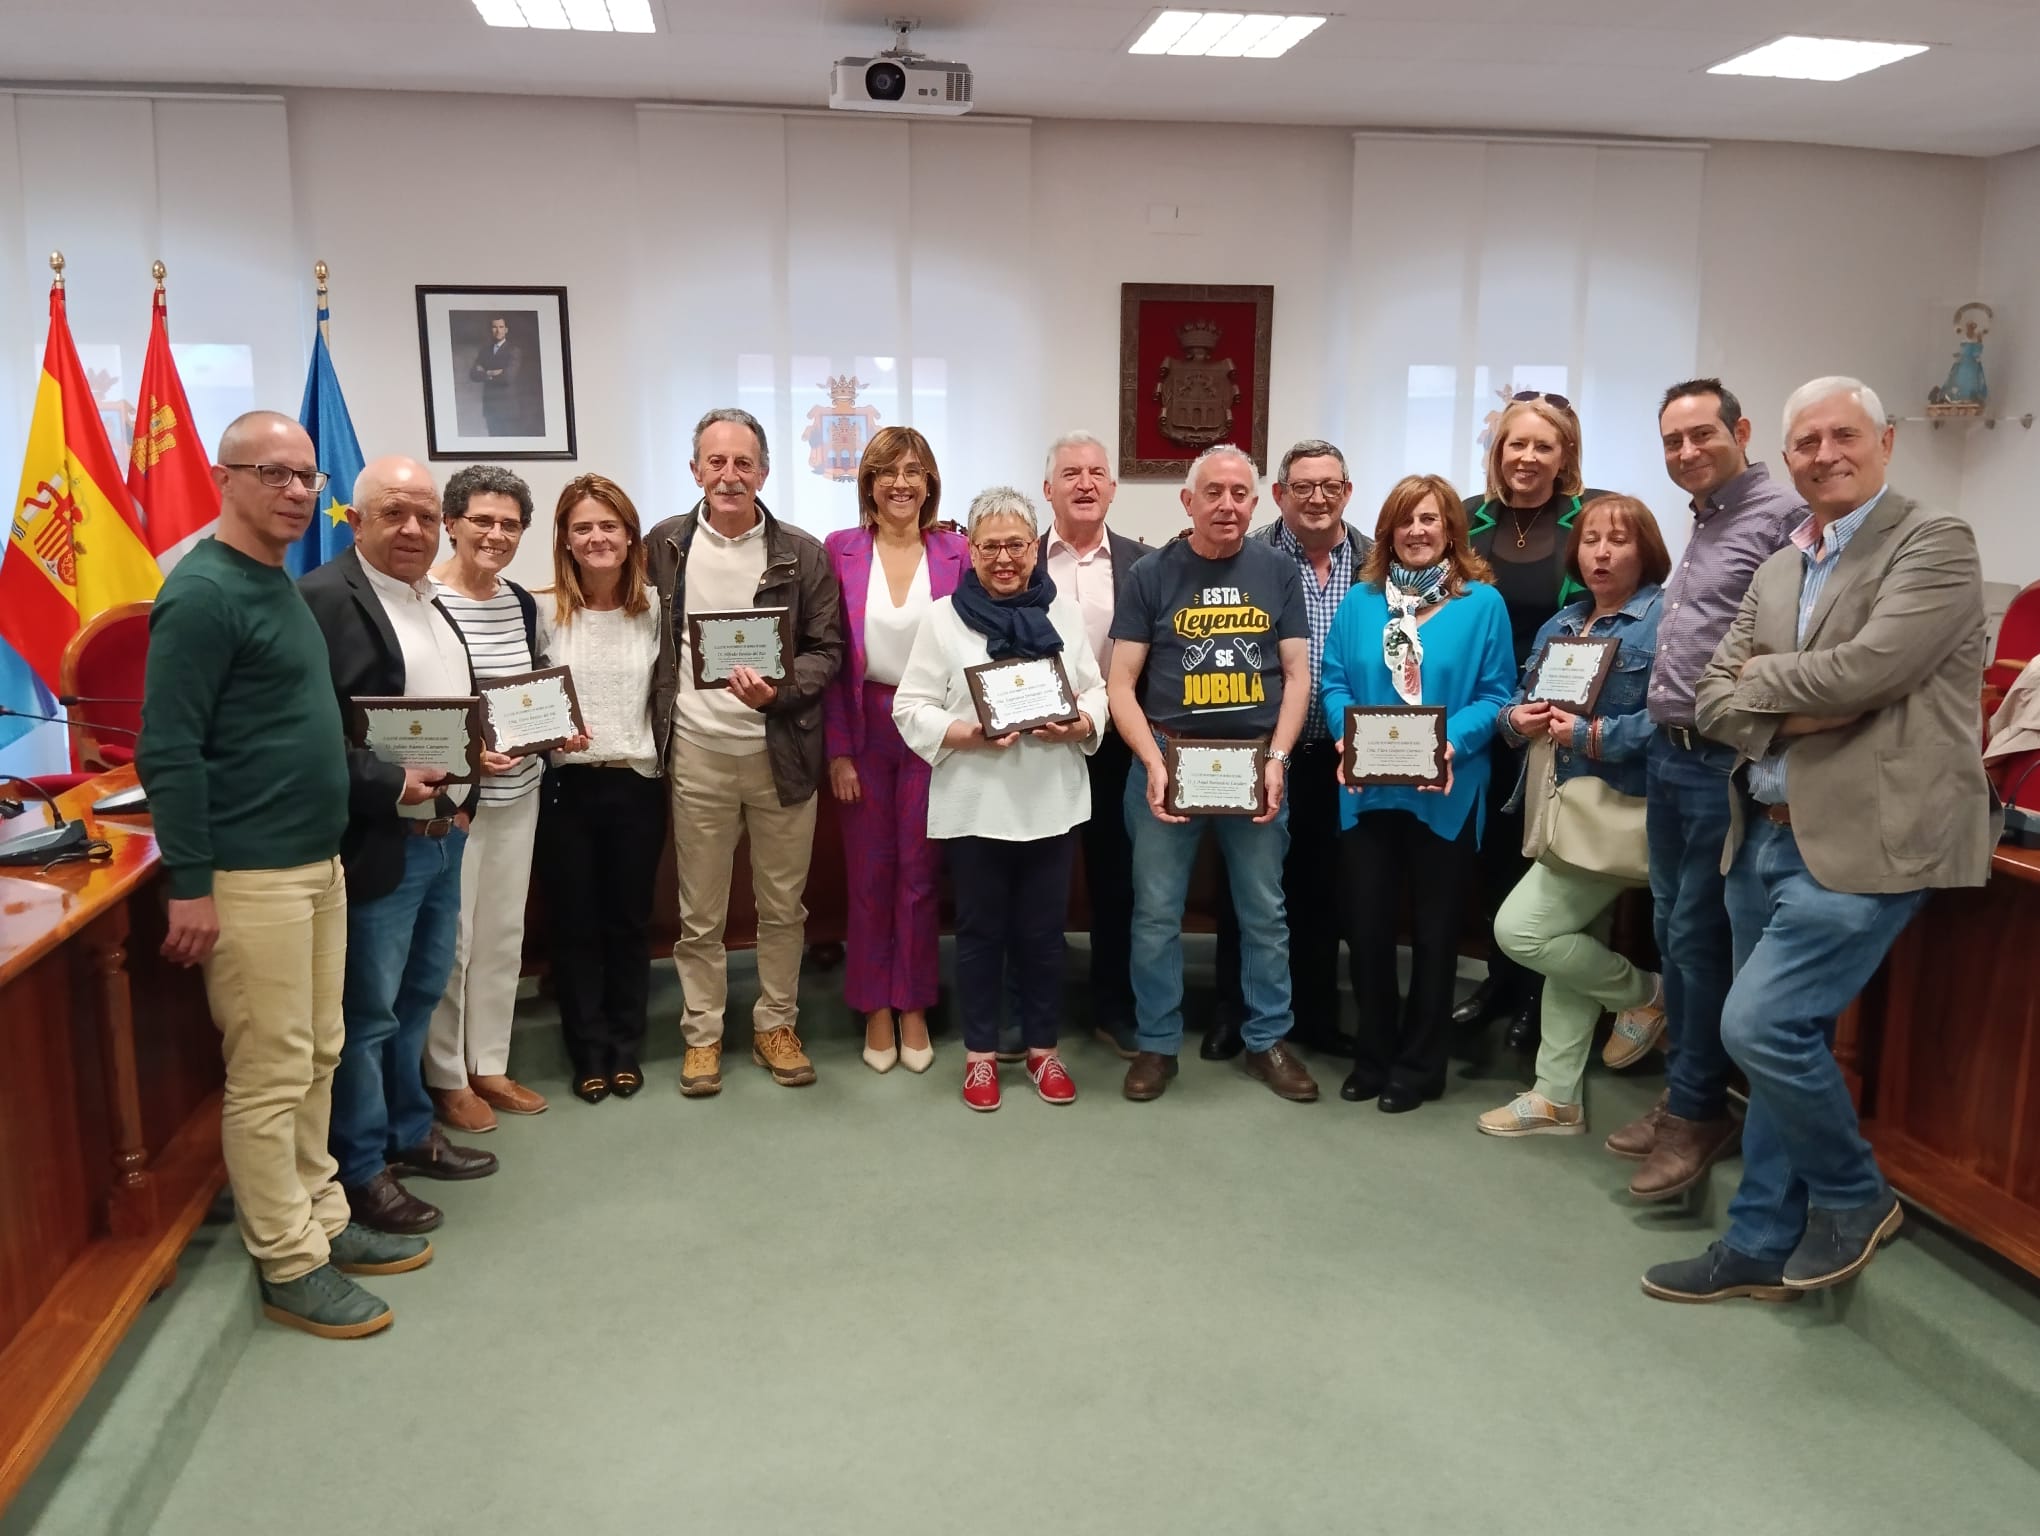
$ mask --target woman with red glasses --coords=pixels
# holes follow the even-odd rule
[[[1518,675],[1543,624],[1585,590],[1567,574],[1565,555],[1580,508],[1605,492],[1586,488],[1582,470],[1582,439],[1578,415],[1566,396],[1527,390],[1516,393],[1496,421],[1486,458],[1486,492],[1465,499],[1471,548],[1487,562],[1506,606]],[[1491,1018],[1509,1016],[1506,1038],[1509,1049],[1528,1052],[1537,1048],[1541,978],[1497,952],[1490,959],[1488,980],[1451,1015],[1464,1049],[1479,1055],[1471,1033]],[[1488,786],[1488,829],[1480,849],[1483,908],[1490,922],[1528,867],[1522,856],[1522,811],[1505,809],[1518,776],[1516,752],[1498,736],[1490,750],[1497,755]]]

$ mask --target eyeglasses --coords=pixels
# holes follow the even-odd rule
[[[979,541],[973,546],[977,552],[989,558],[1016,558],[1033,545],[1034,541],[1017,538],[999,541]]]
[[[1336,501],[1348,484],[1343,480],[1325,480],[1316,482],[1300,481],[1287,483],[1287,489],[1298,501],[1309,502],[1321,497],[1328,502]]]
[[[448,521],[461,521],[479,535],[483,537],[500,532],[513,537],[520,536],[524,529],[521,520],[513,518],[498,519],[478,518],[468,515],[463,515]]]
[[[875,483],[894,483],[917,484],[924,483],[928,478],[926,473],[921,467],[911,466],[904,468],[890,468],[877,472],[874,477]]]
[[[1574,410],[1571,403],[1565,395],[1529,390],[1518,392],[1511,396],[1511,403],[1518,403],[1536,400],[1541,400],[1569,414]]]
[[[284,489],[294,480],[315,494],[328,486],[331,476],[320,470],[302,470],[276,463],[222,463],[221,468],[254,472],[261,484],[272,489]]]

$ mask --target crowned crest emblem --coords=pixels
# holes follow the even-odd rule
[[[1231,431],[1234,407],[1240,398],[1234,363],[1228,358],[1213,358],[1223,333],[1217,323],[1208,319],[1193,319],[1178,327],[1176,334],[1184,355],[1165,358],[1152,396],[1161,406],[1157,424],[1163,436],[1186,447],[1203,448],[1225,439]]]
[[[801,435],[809,447],[809,466],[814,473],[832,481],[854,482],[864,449],[879,426],[879,412],[875,406],[857,404],[857,391],[870,385],[851,374],[832,375],[820,386],[830,394],[830,405],[810,408],[807,427]]]
[[[409,734],[415,737],[423,734],[423,727],[421,722],[414,720],[409,725]]]
[[[65,587],[77,586],[77,556],[83,547],[77,535],[85,519],[85,510],[70,491],[69,477],[59,474],[57,481],[39,480],[34,491],[23,499],[13,523],[13,537],[28,540],[36,558],[49,576]],[[29,529],[35,529],[32,539],[27,537]]]
[[[733,630],[732,636],[733,644],[742,645],[746,643],[745,634],[741,629]]]
[[[1392,741],[1399,740],[1400,736],[1399,727],[1395,725],[1391,724],[1387,733],[1388,739]]]
[[[532,707],[533,701],[530,694],[528,692],[520,694],[520,706],[527,709]]]

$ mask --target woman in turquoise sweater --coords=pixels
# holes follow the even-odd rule
[[[1374,1098],[1383,1113],[1410,1111],[1443,1092],[1459,925],[1485,817],[1490,745],[1498,713],[1512,695],[1516,672],[1507,610],[1485,561],[1472,550],[1461,498],[1441,476],[1410,476],[1392,489],[1378,516],[1374,547],[1335,617],[1324,650],[1321,697],[1327,718],[1342,730],[1348,706],[1442,706],[1446,714],[1448,780],[1441,790],[1379,785],[1347,787],[1342,798],[1340,860],[1343,910],[1358,1017],[1356,1064],[1340,1090],[1348,1102]],[[1405,890],[1411,907],[1412,967],[1408,1000],[1397,997],[1396,923]]]

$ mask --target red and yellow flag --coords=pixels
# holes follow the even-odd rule
[[[59,689],[59,667],[66,644],[82,625],[109,607],[155,597],[162,575],[151,555],[67,327],[61,284],[51,291],[49,332],[8,543],[0,563],[0,632],[50,689]]]
[[[165,292],[159,279],[154,295],[151,333],[141,381],[127,489],[142,514],[147,546],[167,573],[187,549],[209,531],[220,515],[221,497],[211,475],[210,462],[199,439],[168,340]]]

